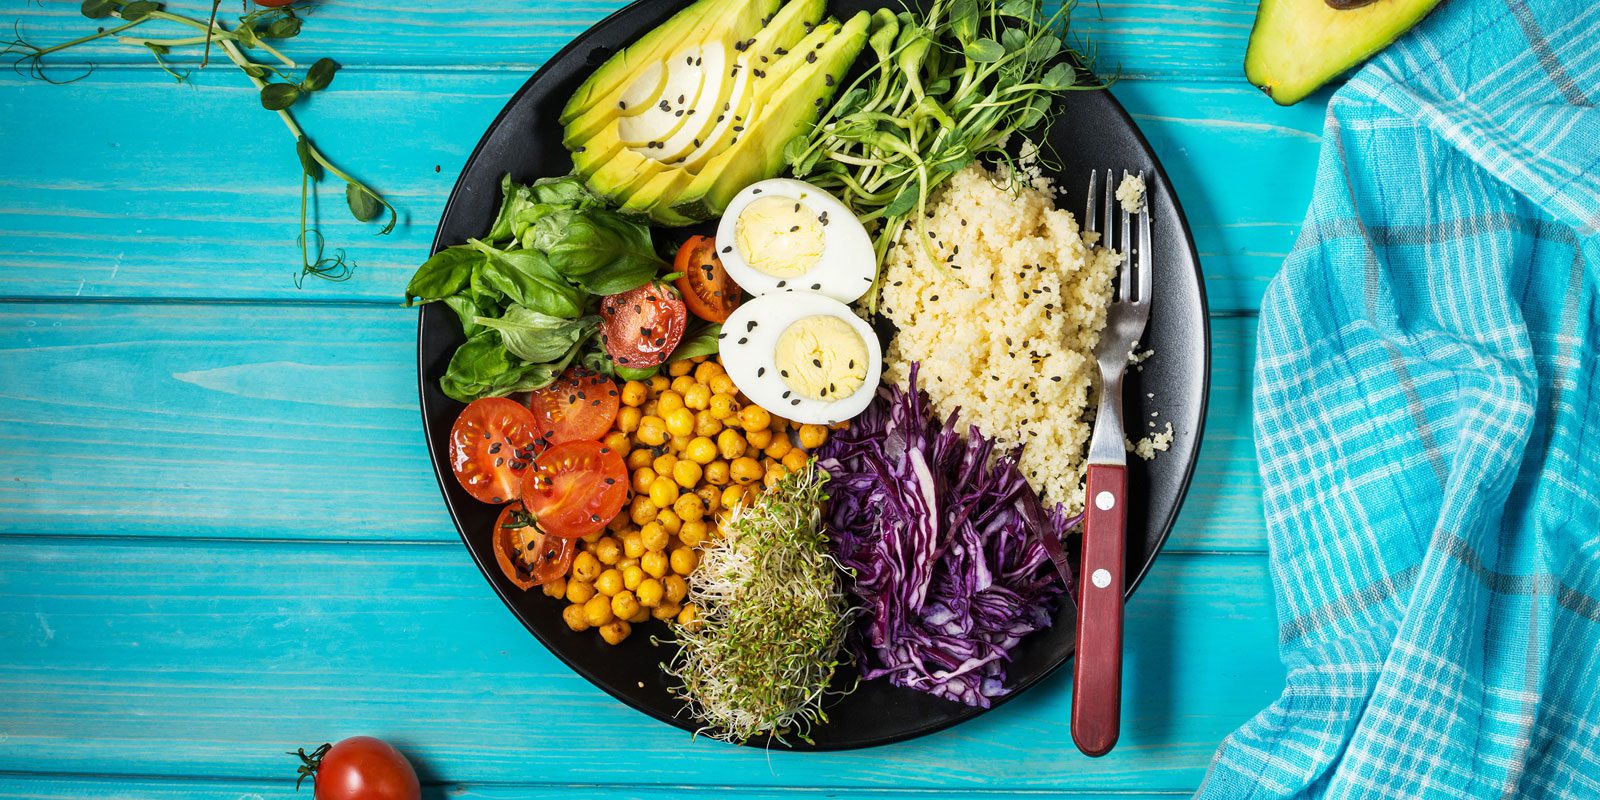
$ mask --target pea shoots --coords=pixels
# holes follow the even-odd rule
[[[1067,2],[1053,15],[1044,19],[1039,0],[934,0],[924,14],[876,10],[868,42],[875,62],[853,81],[810,133],[789,141],[784,153],[796,176],[835,193],[873,233],[878,263],[913,219],[921,241],[928,246],[923,223],[929,196],[941,183],[979,157],[1010,158],[1005,147],[1012,134],[1032,129],[1049,117],[1057,92],[1095,86],[1083,84],[1074,65],[1087,59],[1062,45],[1072,2]],[[870,308],[876,308],[877,283],[865,298]]]
[[[371,222],[387,212],[387,219],[377,235],[390,234],[399,219],[396,208],[375,190],[335,165],[311,140],[288,109],[298,101],[329,86],[340,66],[330,58],[317,59],[302,75],[293,74],[299,65],[273,46],[270,41],[293,38],[301,31],[302,19],[294,5],[258,8],[241,16],[230,30],[215,20],[219,0],[214,1],[207,19],[198,19],[166,11],[154,0],[83,0],[81,13],[90,20],[119,19],[121,24],[53,46],[41,47],[16,37],[0,53],[19,56],[12,66],[20,73],[54,84],[73,83],[89,73],[61,80],[45,72],[45,56],[105,38],[146,51],[165,72],[181,83],[186,81],[190,72],[176,68],[164,58],[178,48],[203,48],[200,68],[206,67],[214,45],[259,88],[261,106],[277,113],[293,138],[301,167],[301,183],[298,244],[303,264],[296,285],[308,274],[337,282],[349,278],[354,265],[341,249],[325,256],[322,235],[308,221],[312,187],[330,173],[345,183],[346,201],[351,214],[361,222]],[[187,36],[145,37],[131,30],[152,22],[167,22],[198,32]],[[253,60],[246,51],[260,51],[271,59]]]

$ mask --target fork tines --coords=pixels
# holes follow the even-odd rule
[[[1115,302],[1137,305],[1147,303],[1152,293],[1152,271],[1145,245],[1150,239],[1150,229],[1147,194],[1144,206],[1138,214],[1133,215],[1126,209],[1120,209],[1120,231],[1113,231],[1110,222],[1119,209],[1116,193],[1117,184],[1112,170],[1104,170],[1104,191],[1099,188],[1100,170],[1091,171],[1083,229],[1101,234],[1100,246],[1121,252],[1124,256],[1116,290]],[[1133,216],[1138,218],[1137,239],[1133,230]],[[1137,174],[1142,182],[1146,177],[1142,170]],[[1103,195],[1100,203],[1096,202],[1097,195]],[[1130,174],[1124,169],[1123,178]],[[1103,231],[1101,221],[1105,222]]]

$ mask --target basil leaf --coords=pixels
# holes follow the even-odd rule
[[[587,298],[553,269],[543,253],[531,250],[500,250],[477,240],[470,240],[472,246],[488,256],[488,260],[475,271],[472,281],[481,288],[487,287],[509,298],[512,302],[552,316],[573,319],[578,317]]]
[[[425,302],[444,299],[462,292],[468,288],[474,270],[487,261],[486,255],[469,246],[457,245],[440,251],[426,260],[412,277],[406,289],[406,302],[409,306],[414,298]],[[464,323],[468,317],[463,316]]]
[[[511,305],[500,318],[481,316],[474,319],[474,323],[500,331],[506,350],[518,358],[532,363],[557,361],[574,346],[591,336],[599,326],[599,317],[591,316],[570,320],[551,316],[518,305]]]
[[[330,58],[324,57],[314,62],[307,72],[306,77],[301,81],[300,88],[307,92],[313,92],[325,89],[332,81],[335,73],[339,69],[339,65]]]
[[[666,264],[656,255],[648,227],[616,213],[599,209],[590,209],[570,221],[562,238],[547,250],[550,265],[558,272],[594,295],[607,295],[622,292],[644,285]]]
[[[81,13],[86,17],[92,19],[102,19],[110,16],[119,8],[119,3],[114,0],[84,0],[81,6]]]
[[[614,365],[613,369],[616,377],[625,381],[642,381],[650,379],[661,372],[659,365],[641,369],[618,365]]]
[[[980,63],[990,63],[997,61],[1005,55],[1005,48],[999,43],[987,38],[983,38],[966,45],[964,52],[969,60]]]
[[[516,215],[511,224],[513,233],[524,249],[547,251],[564,237],[571,222],[581,211],[552,204],[534,203]]]
[[[300,89],[293,84],[281,83],[271,83],[261,89],[260,97],[262,106],[268,110],[276,111],[286,109],[293,105],[299,98],[301,94]]]
[[[449,396],[461,402],[468,402],[482,397],[503,396],[516,392],[535,390],[549,385],[560,375],[577,351],[577,346],[552,363],[524,363],[509,356],[498,331],[486,328],[472,335],[454,354],[440,382],[441,389]]]
[[[120,15],[125,21],[130,22],[141,20],[153,12],[160,10],[161,6],[157,3],[149,0],[137,0],[121,7]]]
[[[597,204],[595,198],[578,178],[571,176],[541,179],[531,184],[516,183],[508,173],[502,180],[502,203],[493,225],[485,238],[489,241],[499,242],[509,238],[521,239],[523,230],[537,220],[538,214],[550,213],[555,210],[582,208]],[[533,212],[535,206],[549,206],[547,210]]]
[[[324,174],[322,166],[312,155],[309,141],[302,136],[297,138],[296,151],[304,172],[312,181],[320,181]]]
[[[707,322],[696,328],[692,328],[687,331],[668,359],[669,363],[695,357],[713,355],[719,351],[718,338],[722,328],[720,324]]]
[[[498,311],[498,307],[491,303],[481,303],[466,294],[458,294],[445,297],[440,301],[456,313],[457,317],[461,323],[463,334],[470,337],[484,328],[475,321],[479,316],[491,316]]]
[[[348,183],[346,192],[348,205],[353,216],[361,222],[367,222],[377,217],[383,207],[379,199],[372,193],[363,187],[353,183]]]

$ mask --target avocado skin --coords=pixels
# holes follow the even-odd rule
[[[1246,52],[1245,76],[1279,105],[1293,105],[1333,79],[1377,53],[1424,18],[1442,0],[1378,0],[1356,8],[1334,9],[1324,0],[1261,0]]]

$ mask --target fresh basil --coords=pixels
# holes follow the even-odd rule
[[[499,331],[485,327],[469,338],[454,354],[441,381],[441,389],[449,396],[461,402],[468,402],[482,397],[503,396],[517,392],[537,390],[549,385],[558,377],[578,351],[577,345],[555,362],[530,364],[511,357],[505,348]]]
[[[656,254],[648,227],[614,212],[592,209],[574,217],[568,222],[564,235],[547,250],[550,265],[564,276],[594,295],[610,295],[630,290],[646,284],[665,264]]]
[[[501,250],[478,240],[469,240],[470,245],[489,257],[487,263],[479,267],[473,277],[473,283],[481,289],[489,287],[503,295],[513,303],[524,306],[548,315],[570,319],[580,316],[587,297],[552,268],[543,253],[531,250]]]
[[[597,330],[600,319],[593,315],[574,320],[551,316],[522,306],[512,305],[498,318],[479,316],[474,318],[474,322],[482,326],[497,329],[501,334],[505,348],[511,354],[527,362],[548,362],[557,360]]]
[[[683,337],[668,359],[669,363],[686,359],[716,354],[719,350],[719,336],[721,332],[721,324],[705,322],[698,327],[692,327],[686,331]]]
[[[415,298],[425,302],[445,299],[464,291],[468,286],[475,268],[488,261],[486,255],[471,246],[458,245],[439,251],[423,263],[411,279],[406,289],[406,302],[409,306]]]

